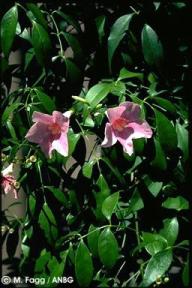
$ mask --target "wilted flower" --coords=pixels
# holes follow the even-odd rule
[[[13,164],[10,164],[7,168],[2,171],[1,184],[3,190],[5,194],[8,194],[9,192],[14,194],[14,198],[17,199],[18,197],[17,193],[18,183],[12,174],[13,172]]]
[[[109,147],[113,145],[118,141],[120,142],[123,147],[124,151],[130,155],[134,154],[133,153],[133,139],[144,138],[152,138],[152,131],[148,123],[141,119],[141,110],[139,105],[131,102],[125,102],[114,108],[109,108],[106,113],[107,117],[108,117],[109,121],[106,125],[105,130],[105,138],[101,145],[104,147]]]
[[[54,149],[58,151],[61,155],[66,156],[68,155],[68,141],[67,134],[69,126],[69,121],[70,113],[69,111],[63,114],[57,111],[55,111],[50,115],[38,112],[33,112],[32,119],[35,123],[29,130],[25,137],[31,142],[39,144],[42,150],[46,156],[51,157],[52,153]]]

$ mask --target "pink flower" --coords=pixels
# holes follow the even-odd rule
[[[57,150],[60,154],[64,156],[68,156],[68,140],[67,135],[69,127],[69,121],[70,113],[69,111],[63,114],[57,111],[55,111],[50,115],[38,112],[33,112],[32,119],[35,123],[29,130],[25,137],[31,142],[39,144],[42,150],[46,156],[51,157],[53,149]]]
[[[113,145],[118,141],[120,142],[123,147],[124,152],[128,153],[129,155],[133,155],[133,143],[132,139],[145,138],[152,138],[152,131],[149,125],[146,121],[142,120],[140,116],[141,112],[140,106],[131,102],[125,102],[114,108],[109,108],[106,113],[107,117],[108,117],[109,121],[106,125],[105,130],[105,138],[101,145],[104,147],[109,147]]]
[[[9,192],[14,194],[14,198],[16,199],[18,198],[16,186],[18,186],[18,182],[16,180],[13,175],[11,175],[13,172],[13,164],[10,164],[7,168],[2,171],[1,184],[3,190],[5,194],[8,194]]]

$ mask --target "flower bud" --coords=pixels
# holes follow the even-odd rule
[[[37,161],[37,157],[35,155],[31,155],[33,156],[30,156],[29,160],[34,163]]]

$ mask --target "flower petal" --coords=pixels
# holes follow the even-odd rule
[[[102,147],[109,147],[113,145],[117,142],[117,140],[114,133],[113,132],[112,128],[111,127],[110,123],[107,123],[105,127],[105,136],[104,140],[101,144]]]
[[[35,111],[32,116],[33,123],[34,122],[38,122],[46,124],[49,124],[53,123],[53,117],[50,115]]]
[[[141,109],[139,105],[132,102],[127,101],[127,102],[122,103],[121,102],[120,107],[125,107],[125,109],[121,116],[122,117],[126,119],[130,122],[140,122]]]
[[[53,118],[54,122],[58,124],[62,129],[63,131],[67,132],[69,127],[69,118],[65,116],[65,115],[58,111],[54,111],[53,114]]]
[[[8,167],[3,170],[2,169],[1,175],[2,173],[2,176],[8,175],[12,175],[13,173],[13,163],[11,163]]]
[[[106,114],[110,122],[112,123],[114,120],[119,119],[125,110],[126,108],[123,106],[120,106],[116,107],[107,109]]]
[[[44,141],[48,141],[47,140],[50,136],[50,130],[49,132],[48,127],[45,123],[41,123],[37,122],[31,127],[25,137],[29,141],[34,143],[38,143],[39,144]]]
[[[151,128],[147,122],[145,120],[142,124],[134,123],[134,122],[129,124],[128,127],[133,129],[133,132],[131,136],[132,139],[145,138],[150,138],[152,137],[152,133],[153,133]]]
[[[60,154],[66,157],[67,155],[68,157],[68,141],[67,134],[65,133],[61,133],[60,138],[57,139],[52,142],[52,149],[53,149],[57,150]]]
[[[53,149],[52,144],[53,143],[49,140],[45,141],[47,140],[43,140],[40,144],[41,149],[45,155],[47,157],[51,157]]]

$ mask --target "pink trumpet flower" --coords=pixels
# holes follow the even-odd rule
[[[124,152],[130,155],[134,154],[133,153],[133,139],[144,138],[152,138],[152,131],[149,125],[145,120],[141,120],[141,109],[139,105],[131,102],[125,102],[114,108],[109,108],[106,113],[107,117],[108,117],[109,121],[106,125],[105,130],[105,138],[101,145],[103,147],[109,147],[114,145],[118,140],[123,147]]]
[[[68,140],[67,135],[69,127],[69,118],[71,114],[69,110],[63,114],[57,111],[53,111],[52,115],[45,114],[40,112],[33,112],[32,119],[35,123],[29,130],[25,137],[31,142],[39,144],[42,150],[47,157],[51,157],[53,149],[57,150],[60,154],[64,156],[68,156]]]
[[[18,197],[17,190],[18,183],[12,174],[13,172],[13,164],[10,164],[7,168],[2,171],[1,183],[2,189],[3,190],[5,194],[12,193],[13,193],[15,199],[19,198]]]

